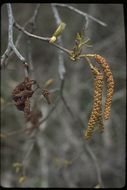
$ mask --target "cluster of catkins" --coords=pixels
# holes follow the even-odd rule
[[[32,89],[32,85],[38,83],[34,80],[32,80],[28,77],[25,77],[24,81],[17,85],[13,91],[12,94],[12,98],[14,102],[15,106],[16,104],[17,109],[24,112],[24,116],[26,119],[26,121],[30,121],[28,120],[30,119],[32,115],[32,111],[30,111],[30,99],[35,91],[35,90]],[[49,105],[51,103],[50,94],[47,89],[42,89],[42,94],[46,99]]]
[[[32,85],[36,83],[35,82],[34,80],[31,80],[27,77],[26,77],[23,82],[22,82],[16,86],[12,93],[12,98],[14,102],[15,106],[16,104],[17,109],[24,112],[25,118],[27,118],[30,113],[30,96],[31,98],[34,92],[32,89]]]
[[[112,73],[106,60],[101,56],[97,54],[92,54],[92,56],[101,67],[103,71],[102,73],[97,67],[96,67],[91,64],[90,65],[92,73],[94,77],[94,95],[93,106],[91,114],[88,122],[88,126],[84,133],[84,135],[86,139],[90,139],[94,131],[95,124],[99,125],[98,126],[98,131],[103,133],[104,129],[103,119],[105,120],[109,119],[111,105],[114,88],[114,82]],[[38,116],[30,110],[30,99],[32,96],[34,92],[34,90],[32,90],[32,85],[38,83],[34,80],[32,80],[27,77],[25,77],[24,81],[17,85],[15,88],[12,93],[12,97],[15,105],[16,105],[17,109],[24,112],[24,115],[27,121],[31,120],[31,122],[34,126],[38,126],[38,121],[36,121],[35,122],[33,114],[34,115]],[[106,78],[107,90],[104,111],[102,109],[102,95],[103,89],[104,77]],[[52,103],[51,102],[50,92],[46,89],[42,89],[42,93],[43,95],[46,99],[48,104]],[[38,117],[42,117],[39,114]]]
[[[106,60],[103,57],[97,54],[95,54],[93,56],[98,64],[99,63],[103,71],[103,73],[97,67],[91,66],[91,70],[94,76],[94,80],[95,80],[94,86],[94,100],[93,100],[93,108],[88,122],[88,126],[87,129],[85,130],[85,134],[84,134],[86,139],[90,139],[94,131],[95,124],[98,124],[98,129],[100,132],[103,132],[104,131],[103,118],[106,120],[109,119],[109,115],[110,115],[111,101],[112,101],[113,91],[114,90],[114,80],[113,80],[113,76],[108,64]],[[104,107],[104,112],[102,113],[102,91],[103,91],[103,81],[104,81],[104,77],[106,78],[106,83],[107,83],[107,94],[106,94],[105,107]],[[103,77],[103,73],[104,73],[104,77]]]

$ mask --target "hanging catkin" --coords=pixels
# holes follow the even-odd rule
[[[94,130],[94,126],[97,121],[99,116],[100,116],[102,99],[103,82],[103,77],[102,73],[97,70],[98,69],[94,67],[90,68],[92,69],[92,73],[94,74],[95,79],[94,79],[95,81],[94,98],[92,112],[90,118],[88,122],[88,127],[86,131],[85,132],[85,138],[88,139],[92,136]]]
[[[98,126],[98,130],[101,134],[104,130],[104,125],[103,121],[102,108],[101,107],[99,118],[98,116],[97,124]]]
[[[46,99],[49,105],[50,103],[51,105],[51,97],[49,91],[47,89],[43,89],[42,92],[43,95]]]
[[[107,92],[105,104],[104,113],[104,118],[105,120],[109,119],[111,105],[112,99],[114,88],[114,81],[112,73],[106,60],[107,59],[105,59],[101,56],[97,54],[95,54],[95,60],[100,64],[101,64],[103,70],[107,81]]]
[[[24,112],[24,116],[26,119],[27,120],[28,120],[30,113],[30,101],[28,97],[25,102]]]

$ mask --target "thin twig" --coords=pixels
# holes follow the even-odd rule
[[[102,189],[103,187],[104,189],[104,186],[102,180],[100,168],[96,157],[94,153],[91,148],[90,148],[88,144],[85,144],[85,147],[89,153],[94,162],[94,164],[96,169],[98,182]]]
[[[5,136],[3,137],[5,138],[15,135],[19,134],[17,133],[22,134],[20,133],[25,131],[25,128],[21,129],[18,130],[5,133],[6,132],[1,132],[1,135]]]
[[[37,4],[35,8],[34,13],[31,19],[31,23],[33,24],[33,27],[36,22],[37,17],[39,10],[41,4]]]
[[[1,61],[1,65],[3,65],[5,60],[9,55],[9,54],[11,51],[12,50],[14,51],[17,56],[23,63],[25,67],[24,66],[25,72],[25,76],[28,76],[28,64],[27,64],[25,59],[20,53],[15,46],[13,40],[13,31],[14,19],[12,11],[11,4],[7,4],[8,18],[8,23],[9,21],[8,26],[8,44],[7,48],[5,52],[2,56]]]
[[[66,108],[73,119],[75,118],[73,113],[65,98],[62,94],[62,97],[61,98]]]
[[[24,29],[24,27],[22,27],[17,23],[15,21],[14,25],[17,29],[21,31],[25,34],[36,39],[44,41],[49,43],[49,42],[50,38],[48,37],[44,37],[33,34],[32,34]],[[50,43],[52,45],[56,47],[69,54],[70,54],[70,50],[67,49],[55,43]]]
[[[54,6],[57,6],[66,7],[73,11],[74,11],[79,14],[86,17],[87,23],[88,25],[88,18],[92,19],[93,20],[99,24],[106,27],[107,25],[107,24],[92,16],[86,13],[81,11],[78,9],[71,6],[67,4],[63,4],[53,3]]]
[[[59,61],[58,70],[61,81],[62,80],[64,79],[64,76],[66,72],[64,64],[63,53],[63,52],[61,49],[58,55],[59,55]],[[62,21],[59,15],[57,8],[52,4],[51,5],[52,9],[55,19],[57,25],[59,25]],[[58,41],[58,42],[62,47],[63,45],[62,38],[63,37],[59,36]]]
[[[28,137],[30,138],[27,140],[27,144],[24,145],[26,145],[26,149],[24,154],[22,163],[23,167],[22,175],[25,176],[26,176],[27,162],[29,161],[30,155],[33,150],[36,140],[36,136],[37,130],[34,130],[34,133],[32,137]]]
[[[33,26],[31,27],[35,28],[35,24],[33,23],[35,23],[37,18],[37,14],[39,10],[40,6],[40,4],[38,4],[35,9],[34,13],[30,19],[24,24],[24,30],[28,25],[32,24]],[[14,53],[14,52],[11,48],[10,51],[8,53],[8,57],[6,55],[6,57],[4,60],[4,65],[7,66],[8,64],[8,59],[7,58],[10,58]],[[19,33],[15,43],[15,47],[18,48],[19,46],[19,41],[20,41],[23,34],[21,30],[20,33]],[[30,68],[31,66],[31,61],[30,63]]]
[[[33,15],[27,23],[25,24],[24,28],[25,30],[25,26],[31,25],[30,33],[31,32],[32,34],[35,30],[35,25],[36,21],[40,6],[40,4],[37,4],[34,11]],[[30,66],[30,70],[33,71],[34,70],[33,66],[32,55],[31,51],[32,53],[32,48],[31,39],[29,36],[27,41],[28,49],[28,58]],[[31,76],[33,77],[32,74]]]
[[[9,47],[13,49],[15,53],[19,58],[22,62],[25,62],[25,59],[19,52],[15,47],[14,43],[13,42],[13,29],[14,19],[11,6],[10,4],[7,4],[8,16],[9,23],[8,26],[9,24],[8,31],[8,49]],[[5,51],[6,53],[7,56],[7,51]]]
[[[14,24],[14,28],[15,27],[19,30],[23,32],[25,34],[31,37],[44,41],[48,41],[51,39],[47,37],[43,37],[32,34],[24,29],[24,27],[21,27],[16,21]]]
[[[64,80],[61,80],[60,88],[59,92],[60,92],[59,96],[58,96],[56,101],[55,102],[53,106],[48,113],[46,117],[45,115],[45,117],[42,121],[41,120],[39,124],[41,125],[43,123],[48,120],[48,119],[51,115],[58,105],[62,96],[64,85]]]
[[[65,106],[67,110],[73,119],[74,119],[74,115],[66,100],[63,94],[64,86],[65,80],[61,80],[60,94],[60,97],[63,102],[63,103]]]
[[[56,101],[48,113],[43,120],[39,122],[39,126],[40,125],[48,120],[48,119],[56,108],[59,102],[60,98],[58,97]]]

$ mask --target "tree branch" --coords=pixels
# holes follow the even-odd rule
[[[101,25],[106,27],[107,25],[107,24],[92,16],[84,12],[80,11],[80,10],[73,7],[67,4],[63,4],[53,3],[54,6],[66,7],[73,11],[74,11],[79,14],[86,17],[86,21],[88,25],[88,18],[89,18]]]
[[[101,188],[105,188],[104,187],[102,180],[100,168],[97,160],[96,156],[88,144],[85,144],[85,147],[89,153],[94,163],[96,169],[97,175],[97,179],[99,184]]]
[[[35,30],[35,25],[36,21],[40,6],[40,4],[37,4],[34,11],[33,15],[28,21],[25,25],[24,28],[24,30],[26,26],[30,25],[31,26],[30,31],[32,34]],[[32,72],[34,70],[33,66],[32,55],[32,48],[31,39],[28,35],[27,45],[28,49],[28,57],[30,69]]]
[[[40,7],[40,4],[37,4],[36,8],[35,6],[35,10],[31,18],[25,23],[24,28],[25,29],[28,25],[32,24],[32,28],[35,29],[35,24],[37,17],[38,12]],[[7,66],[8,64],[8,59],[7,58],[10,58],[14,53],[15,52],[11,49],[8,53],[8,57],[7,56],[4,60],[4,65]],[[21,30],[20,33],[19,33],[15,43],[15,47],[18,48],[19,46],[19,41],[20,41],[23,34]],[[33,69],[31,68],[32,66],[30,61],[30,66],[31,70]]]
[[[9,55],[12,49],[14,51],[17,56],[23,63],[25,67],[25,76],[28,76],[28,64],[27,64],[25,59],[16,48],[13,42],[13,31],[14,19],[12,11],[11,4],[7,4],[8,18],[8,23],[9,21],[8,26],[8,44],[7,48],[5,52],[2,56],[1,61],[1,65],[3,65],[5,60]]]
[[[48,37],[43,37],[32,34],[24,29],[24,27],[22,27],[17,23],[15,21],[14,25],[17,29],[21,31],[28,36],[32,37],[36,39],[44,41],[49,43],[49,42],[50,38]],[[62,46],[59,45],[55,43],[50,43],[52,45],[58,48],[59,49],[60,49],[65,52],[69,54],[70,54],[70,50],[67,49],[62,47]]]
[[[66,72],[64,64],[63,53],[63,52],[61,49],[58,55],[59,55],[59,61],[58,70],[61,81],[62,80],[64,79],[64,76]],[[62,21],[59,15],[57,8],[52,4],[51,3],[52,10],[55,18],[56,24],[57,25],[59,25]],[[63,45],[62,38],[63,37],[59,36],[58,41],[58,42],[62,47]]]

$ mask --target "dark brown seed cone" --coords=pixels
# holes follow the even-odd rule
[[[95,77],[95,82],[94,97],[93,107],[92,112],[90,118],[88,122],[88,127],[86,131],[85,132],[85,138],[88,139],[92,136],[94,130],[94,126],[97,121],[100,114],[102,99],[103,82],[103,77],[102,73],[100,73],[97,69],[93,67],[92,70],[93,73]]]
[[[23,111],[24,111],[25,104],[24,99],[21,98],[23,97],[19,98],[15,101],[15,104],[18,110]]]
[[[33,83],[34,84],[37,82],[33,80],[32,80],[27,77],[26,77],[23,82],[22,82],[16,86],[12,93],[12,97],[13,96],[16,94],[20,93],[21,91],[28,90],[33,90],[31,88]]]
[[[22,91],[14,96],[16,97],[14,98],[23,97],[24,99],[28,97],[29,98],[33,95],[34,91],[30,90],[25,90],[23,91]]]
[[[34,84],[37,82],[33,80],[32,80],[27,77],[26,77],[23,82],[22,82],[16,86],[12,93],[12,98],[18,110],[23,111],[24,111],[26,102],[28,101],[27,99],[31,97],[32,97],[32,96],[34,92],[32,89],[32,84]]]
[[[102,56],[95,54],[95,60],[101,65],[105,75],[107,82],[107,92],[105,104],[104,113],[104,118],[105,120],[109,119],[110,112],[112,100],[114,88],[114,81],[112,73],[106,60],[106,58],[105,60]]]

